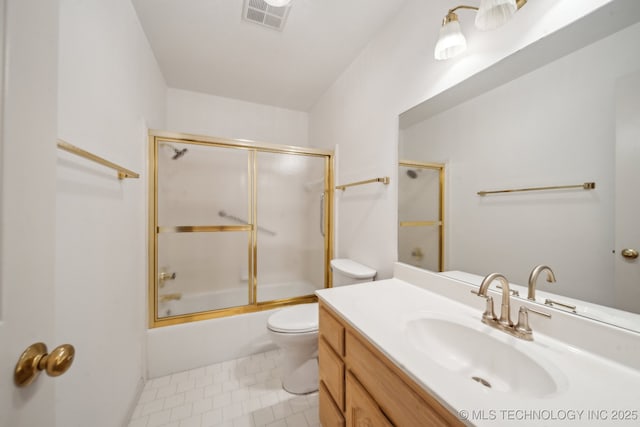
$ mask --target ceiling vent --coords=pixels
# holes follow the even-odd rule
[[[279,31],[282,31],[291,7],[291,2],[289,5],[282,7],[273,7],[269,5],[263,0],[244,0],[243,13],[243,19],[250,22]]]

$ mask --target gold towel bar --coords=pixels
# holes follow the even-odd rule
[[[494,191],[480,191],[476,193],[480,196],[484,196],[489,194],[506,193],[518,192],[535,191],[547,190],[566,189],[579,188],[587,190],[595,189],[596,185],[595,182],[585,182],[585,183],[577,185],[556,186],[527,188],[517,189],[500,190]]]
[[[362,181],[336,186],[335,189],[343,190],[343,191],[348,187],[362,185],[371,183],[380,182],[384,184],[384,185],[388,185],[390,181],[390,177],[378,177],[380,178],[376,178],[368,180]]]
[[[87,159],[108,167],[117,171],[119,179],[130,178],[139,178],[139,174],[136,173],[93,154],[77,147],[65,141],[58,139],[57,142],[57,147],[63,150]]]

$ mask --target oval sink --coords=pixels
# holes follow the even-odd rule
[[[544,397],[560,391],[564,377],[547,362],[536,361],[515,346],[502,341],[482,330],[487,327],[477,320],[478,326],[432,314],[423,314],[406,322],[405,334],[412,346],[442,367],[477,382],[478,386],[495,391],[518,394],[527,397]],[[521,347],[535,344],[523,341]],[[507,340],[518,340],[505,334]],[[492,332],[504,334],[497,330]]]

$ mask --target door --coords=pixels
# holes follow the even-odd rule
[[[616,87],[616,153],[615,200],[615,307],[640,314],[640,257],[635,257],[640,249],[640,226],[638,222],[638,212],[640,208],[640,170],[638,166],[640,162],[640,71],[617,80]]]
[[[328,240],[329,232],[326,224],[328,203],[327,202],[326,183],[329,168],[327,156],[263,151],[256,154],[256,181],[257,193],[256,214],[257,280],[255,292],[257,303],[299,298],[315,294],[315,290],[324,288],[328,280]]]
[[[0,170],[2,178],[0,222],[0,427],[23,427],[55,425],[54,396],[54,380],[42,375],[30,386],[20,389],[14,386],[13,371],[19,357],[26,347],[35,342],[45,342],[51,349],[54,345],[53,315],[54,277],[55,199],[56,134],[58,1],[46,0],[0,0],[0,11],[4,36],[1,72],[6,71],[2,79],[0,134],[1,161]]]

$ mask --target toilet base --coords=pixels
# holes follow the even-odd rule
[[[318,361],[317,357],[313,357],[302,364],[296,364],[296,366],[285,366],[285,372],[282,378],[282,383],[283,389],[289,393],[299,395],[313,393],[319,389]]]

